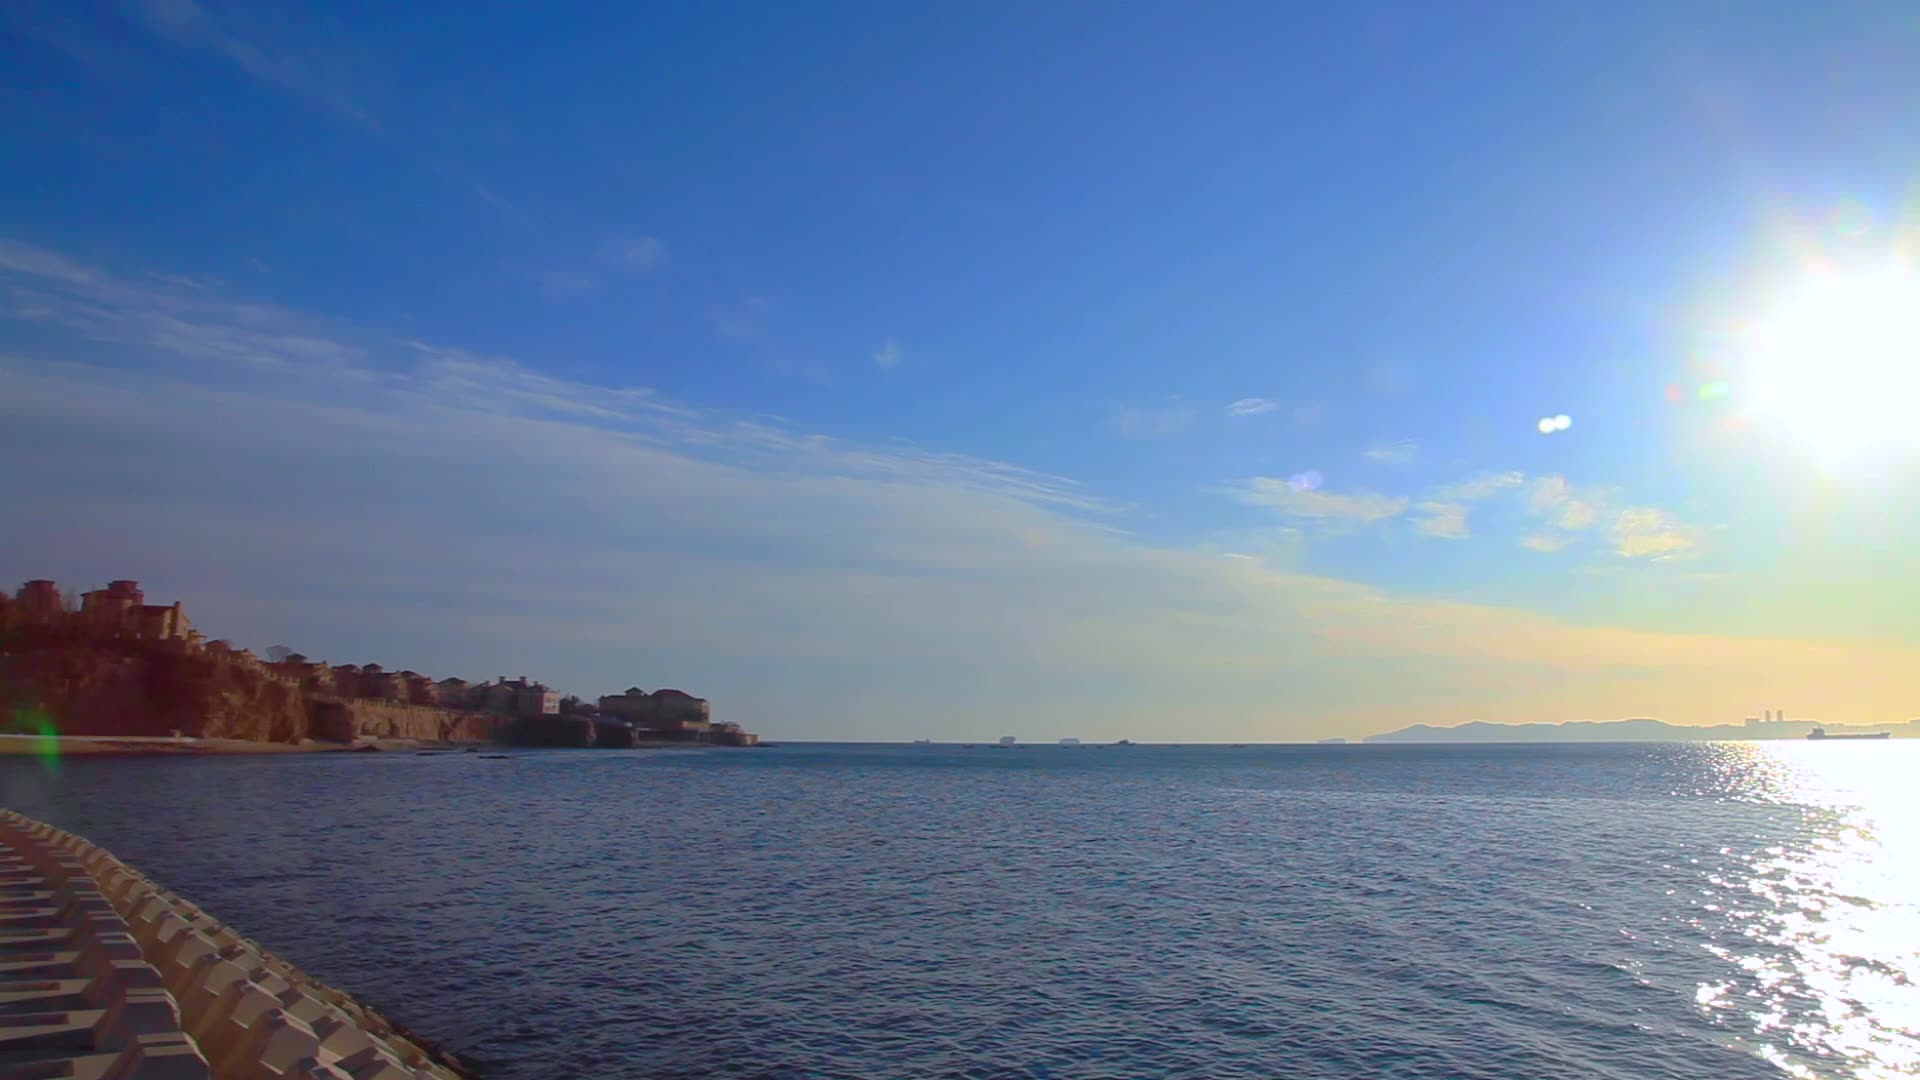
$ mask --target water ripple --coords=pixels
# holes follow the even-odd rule
[[[1920,1074],[1920,854],[1902,781],[1920,761],[1908,746],[1720,746],[961,751],[936,747],[794,747],[756,753],[522,753],[500,762],[468,755],[65,762],[56,776],[32,762],[0,761],[6,803],[89,835],[281,953],[503,1077],[871,1078],[1372,1077],[1461,1080],[1825,1077],[1867,1080]]]

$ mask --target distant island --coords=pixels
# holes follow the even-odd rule
[[[149,605],[136,580],[118,580],[78,595],[44,579],[25,582],[12,596],[0,590],[0,722],[0,752],[27,750],[32,740],[66,740],[68,752],[173,753],[222,750],[378,748],[383,741],[620,748],[681,743],[753,746],[758,737],[733,723],[712,721],[708,700],[672,688],[647,692],[635,686],[589,703],[522,676],[472,683],[455,677],[435,680],[411,670],[389,671],[378,664],[331,665],[276,646],[265,659],[192,628],[181,603]]]
[[[1657,719],[1637,718],[1609,721],[1506,724],[1474,721],[1452,726],[1417,724],[1392,732],[1369,736],[1363,741],[1370,744],[1405,743],[1652,742],[1662,742],[1805,739],[1817,724],[1832,734],[1860,734],[1887,731],[1897,738],[1920,738],[1920,720],[1894,724],[1860,725],[1825,723],[1807,719],[1787,719],[1771,712],[1764,716],[1747,718],[1742,724],[1698,725],[1675,725]]]

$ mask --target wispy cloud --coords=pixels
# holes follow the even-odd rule
[[[1253,477],[1232,491],[1236,498],[1247,504],[1272,508],[1289,517],[1325,521],[1364,524],[1396,516],[1407,510],[1407,498],[1362,492],[1343,494],[1326,491],[1294,480],[1271,477]]]
[[[709,308],[709,314],[715,328],[721,337],[736,341],[755,341],[764,337],[764,322],[771,305],[766,295],[750,294],[733,301]]]
[[[1164,716],[1208,686],[1207,735],[1224,740],[1360,734],[1425,718],[1531,719],[1576,695],[1593,712],[1710,709],[1729,695],[1826,695],[1835,710],[1901,700],[1914,649],[1591,626],[1511,608],[1431,600],[1132,534],[1127,517],[1068,480],[1002,462],[901,444],[849,442],[796,426],[671,401],[646,388],[593,385],[550,376],[518,363],[133,274],[114,274],[54,253],[0,247],[6,290],[51,298],[51,308],[22,316],[61,345],[0,352],[0,460],[36,462],[10,474],[0,516],[8,563],[26,574],[81,578],[124,572],[194,605],[195,620],[255,644],[282,639],[331,660],[386,658],[421,670],[472,675],[525,667],[581,693],[616,689],[634,680],[632,657],[710,694],[726,716],[794,737],[899,738],[898,717],[971,738],[1013,687],[1028,704],[1014,730],[1027,737],[1068,731],[1102,738],[1165,733]],[[1336,493],[1259,477],[1235,494],[1300,522],[1379,522],[1407,513],[1406,498]],[[1611,537],[1632,558],[1673,557],[1692,538],[1664,512],[1633,506],[1616,518]],[[289,362],[285,342],[302,340],[328,362]],[[1450,506],[1417,511],[1444,535]],[[1303,719],[1272,719],[1281,694]],[[1378,674],[1356,690],[1354,667]]]
[[[605,260],[616,267],[639,273],[648,273],[661,269],[668,262],[668,251],[665,243],[656,237],[647,235],[620,235],[609,238],[604,245],[603,253]]]
[[[1466,502],[1484,500],[1518,487],[1525,483],[1525,474],[1518,471],[1481,473],[1462,481],[1436,487],[1430,496],[1437,501]]]
[[[1406,465],[1415,463],[1419,460],[1418,446],[1410,440],[1398,440],[1374,445],[1364,450],[1364,455],[1367,459],[1376,463],[1390,465]]]
[[[1467,523],[1468,507],[1462,503],[1424,501],[1414,505],[1417,516],[1412,519],[1412,526],[1416,532],[1426,536],[1447,539],[1466,539],[1470,534]]]
[[[1384,361],[1375,365],[1368,374],[1368,386],[1373,392],[1383,395],[1398,395],[1406,393],[1411,390],[1414,384],[1413,368],[1403,362],[1395,361]]]
[[[0,239],[0,295],[5,297],[7,317],[53,325],[82,340],[122,345],[138,345],[184,357],[268,366],[307,363],[358,363],[367,357],[364,347],[338,339],[327,324],[265,303],[238,303],[213,295],[202,283],[182,281],[177,275],[111,275],[39,248]]]
[[[894,339],[888,338],[873,355],[873,359],[876,366],[884,370],[894,368],[902,362],[904,355],[898,342]]]
[[[1246,397],[1231,402],[1225,408],[1226,415],[1240,417],[1272,412],[1278,405],[1270,399],[1258,397]]]
[[[1600,486],[1574,484],[1558,473],[1535,477],[1527,488],[1525,509],[1529,515],[1542,521],[1544,526],[1521,539],[1522,545],[1541,552],[1558,551],[1573,545],[1579,538],[1579,534],[1599,523],[1617,494],[1612,489]]]
[[[597,280],[586,274],[571,270],[551,268],[532,271],[531,275],[543,294],[551,298],[578,296],[595,291],[598,287]]]
[[[380,125],[352,88],[351,65],[342,51],[343,36],[314,25],[293,26],[268,24],[268,8],[251,5],[216,7],[189,0],[134,0],[130,8],[137,22],[156,35],[176,45],[218,56],[260,81],[297,96],[368,130],[378,130]],[[284,15],[287,9],[275,9],[275,13]]]
[[[1699,546],[1700,530],[1679,523],[1663,510],[1647,507],[1630,507],[1620,511],[1610,530],[1615,552],[1622,557],[1658,560],[1684,557],[1695,553]]]
[[[1570,531],[1578,531],[1590,527],[1598,521],[1612,494],[1604,488],[1572,485],[1563,475],[1552,474],[1536,477],[1529,491],[1527,509],[1532,516],[1547,518],[1555,528]]]
[[[1129,439],[1152,440],[1169,438],[1186,431],[1192,422],[1194,414],[1192,407],[1179,398],[1172,398],[1162,404],[1146,406],[1124,405],[1114,409],[1109,418],[1109,426],[1117,434]]]

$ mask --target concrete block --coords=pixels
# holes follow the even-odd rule
[[[45,1013],[84,1008],[92,1004],[86,993],[92,984],[87,979],[56,977],[52,978],[11,981],[0,986],[0,1024],[13,1025],[20,1023],[15,1017],[29,1013]]]
[[[71,855],[57,855],[41,865],[42,872],[56,884],[77,880],[84,881],[91,881],[91,876],[84,865]]]
[[[230,986],[246,981],[246,971],[238,965],[213,956],[201,958],[186,978],[173,985],[174,991],[184,1013],[189,1016],[197,1016],[214,1008]]]
[[[88,889],[71,893],[60,909],[60,915],[63,922],[71,924],[80,918],[97,915],[110,917],[118,921],[122,921],[118,912],[106,897],[96,890]]]
[[[396,1058],[382,1049],[375,1047],[370,1047],[360,1052],[342,1058],[335,1063],[337,1068],[347,1072],[356,1080],[413,1080],[411,1071]]]
[[[283,1070],[292,1063],[303,1058],[319,1056],[319,1042],[312,1030],[280,1009],[273,1009],[261,1015],[212,1060],[215,1072],[222,1077],[257,1075],[264,1070]]]
[[[144,877],[129,867],[120,864],[96,876],[102,893],[119,907],[123,904],[130,889],[144,882]]]
[[[91,914],[70,923],[68,935],[73,947],[84,950],[101,941],[116,940],[121,937],[131,937],[127,923],[116,915]]]
[[[146,944],[146,940],[151,937],[157,925],[167,919],[179,919],[179,915],[175,915],[172,905],[159,896],[150,896],[127,917],[127,930],[139,944]]]
[[[89,983],[88,998],[98,1007],[107,1007],[109,1002],[134,991],[162,991],[166,989],[158,970],[143,961],[111,960],[98,967],[99,974]]]
[[[146,956],[130,935],[122,931],[89,935],[85,942],[76,942],[76,968],[80,973],[89,977],[96,977],[105,974],[109,963],[118,960],[143,961]]]
[[[187,1015],[187,1031],[199,1042],[212,1062],[218,1063],[225,1054],[263,1014],[280,1008],[276,998],[243,981],[229,986],[212,1009],[198,1018]]]
[[[289,1080],[354,1080],[351,1075],[317,1058],[303,1058],[289,1064],[285,1070],[271,1072],[266,1075]]]
[[[141,1035],[181,1035],[179,1012],[173,998],[163,991],[148,989],[131,990],[109,1003],[93,1029],[93,1045],[103,1050],[119,1050],[132,1044]]]
[[[324,1051],[338,1058],[352,1058],[370,1051],[385,1053],[384,1045],[377,1042],[362,1029],[341,1015],[334,1009],[310,1023]]]
[[[172,957],[161,969],[165,985],[184,1001],[202,975],[214,964],[219,962],[218,956],[204,939],[194,940],[198,935],[185,935],[188,939],[171,953]]]
[[[129,931],[141,945],[143,949],[154,950],[179,935],[193,931],[191,925],[176,915],[170,912],[143,924],[129,924]]]
[[[172,906],[167,900],[156,892],[148,896],[135,907],[132,913],[125,916],[130,932],[134,932],[137,939],[141,937],[140,931],[149,927],[157,920],[174,914]]]
[[[124,916],[130,915],[132,910],[152,894],[154,887],[150,880],[136,872],[131,872],[126,876],[118,879],[114,885],[102,889],[116,905]]]
[[[248,971],[248,978],[257,985],[278,997],[293,989],[295,985],[275,969],[266,965],[259,965]]]
[[[284,1009],[310,1026],[317,1024],[323,1017],[335,1017],[344,1018],[334,1007],[306,994],[300,986],[296,985],[276,994]]]
[[[193,1043],[182,1034],[166,1035],[143,1035],[135,1038],[103,1076],[101,1080],[209,1080],[211,1074],[208,1063]]]
[[[81,880],[65,882],[52,889],[52,902],[55,907],[64,907],[69,900],[76,896],[92,896],[104,899],[104,894],[99,888],[97,881],[92,876]]]
[[[218,946],[205,935],[187,929],[149,947],[147,953],[154,963],[166,972],[176,968],[191,968],[204,955],[218,955]]]
[[[16,907],[0,909],[0,931],[8,931],[62,927],[66,925],[57,909],[44,906]]]

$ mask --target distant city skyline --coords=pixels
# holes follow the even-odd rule
[[[1612,4],[1600,19],[1543,7],[1477,20],[1405,2],[1359,12],[1232,4],[974,10],[855,5],[489,12],[418,21],[325,6],[142,0],[103,8],[30,0],[0,15],[0,92],[10,107],[0,217],[0,576],[89,588],[126,575],[256,652],[282,642],[311,657],[471,675],[524,670],[590,700],[634,684],[688,686],[766,738],[1263,742],[1363,737],[1412,725],[1656,717],[1677,724],[1732,723],[1783,704],[1835,723],[1897,723],[1919,714],[1920,437],[1911,419],[1920,303],[1920,22],[1897,6]]]

